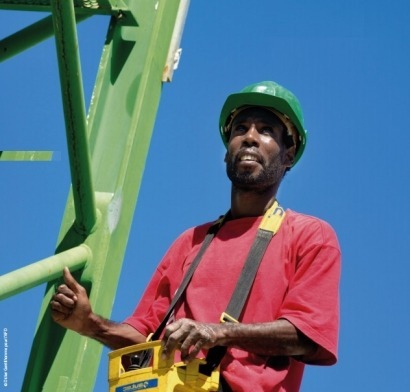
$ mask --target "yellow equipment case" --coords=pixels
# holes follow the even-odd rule
[[[197,359],[188,364],[182,362],[174,363],[174,354],[167,359],[161,357],[161,341],[153,341],[136,345],[113,351],[109,353],[109,392],[130,392],[147,390],[150,392],[158,391],[163,392],[188,392],[217,391],[219,383],[219,369],[212,372],[210,376],[206,376],[199,371],[199,366],[205,363],[205,360]],[[147,350],[152,350],[152,357],[150,366],[134,370],[125,370],[123,364],[129,361],[131,357]]]

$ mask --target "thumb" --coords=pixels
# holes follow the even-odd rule
[[[75,279],[70,272],[68,268],[69,267],[64,267],[63,273],[64,281],[68,288],[70,288],[74,293],[78,293],[81,286]]]

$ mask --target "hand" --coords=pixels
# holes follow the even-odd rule
[[[87,329],[87,322],[92,312],[91,306],[85,288],[78,283],[71,274],[68,268],[65,266],[63,274],[65,284],[59,286],[50,303],[53,320],[63,327],[73,330],[81,334],[86,335]]]
[[[202,323],[187,319],[180,319],[166,327],[163,339],[163,349],[162,353],[167,358],[174,349],[179,348],[181,352],[181,359],[187,363],[193,360],[202,349],[208,349],[217,345],[218,337],[218,333],[220,329],[220,324],[214,324]]]

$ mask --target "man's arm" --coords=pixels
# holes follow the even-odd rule
[[[215,324],[201,323],[186,319],[181,319],[167,326],[163,340],[163,352],[166,356],[178,347],[181,351],[181,356],[183,360],[188,362],[195,358],[201,349],[208,349],[215,346],[226,346],[239,348],[257,354],[267,356],[308,356],[314,354],[318,346],[299,331],[288,321],[284,319],[280,319],[272,322],[252,324],[230,323]]]
[[[182,360],[189,361],[195,358],[201,349],[208,349],[215,346],[221,346],[236,347],[257,354],[269,356],[308,356],[316,351],[317,345],[296,329],[291,323],[284,319],[280,319],[273,322],[254,324],[228,323],[216,324],[202,323],[187,319],[180,319],[166,327],[163,339],[163,353],[167,355],[177,348],[181,350]],[[93,312],[85,289],[74,279],[66,267],[64,273],[65,284],[59,286],[51,302],[53,320],[65,328],[70,329],[80,334],[95,339],[112,349],[116,349],[147,341],[145,337],[130,325],[117,323],[101,317]]]
[[[51,302],[52,317],[54,321],[63,327],[74,331],[80,334],[94,339],[102,343],[112,349],[116,349],[143,342],[147,339],[134,328],[127,324],[122,324],[113,322],[95,314],[92,310],[86,290],[75,280],[67,268],[64,268],[64,279],[65,283],[59,286]]]

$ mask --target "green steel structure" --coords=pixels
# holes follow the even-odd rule
[[[51,320],[49,303],[62,274],[63,266],[68,266],[87,289],[95,311],[106,317],[110,316],[143,172],[163,82],[170,81],[180,53],[179,45],[189,0],[0,0],[0,10],[45,11],[51,15],[0,41],[0,61],[4,61],[51,36],[55,35],[72,184],[62,223],[55,254],[45,259],[0,277],[0,300],[46,282],[46,288],[22,390],[36,392],[93,391],[102,349],[100,344],[61,328]],[[76,27],[76,23],[96,14],[111,15],[88,116],[85,109]],[[30,151],[26,153],[8,151],[0,154],[0,159],[19,160],[34,156],[38,159],[50,159],[50,153]]]

